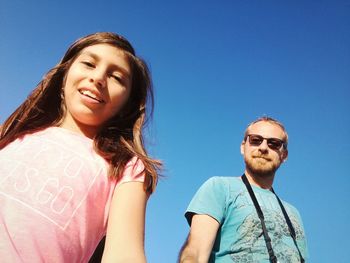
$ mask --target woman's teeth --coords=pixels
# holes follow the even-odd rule
[[[88,90],[81,90],[83,89],[79,90],[80,93],[85,96],[89,96],[88,97],[98,101],[99,102],[103,102],[103,100],[102,100],[98,97],[97,96],[97,95],[92,92]]]

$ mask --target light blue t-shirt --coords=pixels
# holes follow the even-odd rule
[[[203,184],[197,192],[190,203],[185,215],[190,225],[193,214],[205,214],[209,215],[218,221],[220,225],[214,245],[211,254],[209,262],[222,263],[269,263],[269,257],[262,231],[261,223],[249,194],[242,180],[238,177],[212,177]],[[279,263],[295,263],[300,262],[300,257],[289,231],[288,226],[275,196],[271,191],[251,185],[263,212],[268,233],[271,239],[272,247]],[[308,254],[305,235],[301,219],[297,209],[286,202],[282,201],[293,225],[295,229],[297,244],[306,262]]]

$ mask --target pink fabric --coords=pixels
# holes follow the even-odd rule
[[[93,150],[93,141],[76,133],[57,127],[52,127],[45,130],[24,137],[15,141],[0,151],[0,261],[8,263],[16,262],[87,262],[92,254],[99,241],[105,235],[111,199],[115,188],[121,183],[133,181],[144,182],[143,163],[134,158],[130,161],[125,169],[123,176],[118,182],[107,177],[108,163]]]

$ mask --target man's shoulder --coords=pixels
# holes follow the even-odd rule
[[[283,204],[286,208],[288,211],[295,213],[299,215],[299,212],[297,208],[292,204],[284,200],[281,200]]]
[[[241,177],[231,176],[213,176],[208,179],[202,184],[202,188],[206,188],[225,189],[234,189],[241,186],[242,182],[240,178]]]
[[[207,179],[208,180],[204,183],[217,184],[229,184],[239,182],[240,178],[239,177],[231,176],[214,176]]]
[[[235,185],[240,179],[236,177],[215,176],[209,178],[203,183],[194,196],[191,201],[186,211],[185,215],[190,225],[193,214],[198,214],[209,215],[221,223],[225,217],[225,215],[227,208],[232,201],[232,189],[236,187],[231,185]]]

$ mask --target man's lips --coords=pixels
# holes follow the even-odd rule
[[[266,160],[267,161],[271,161],[271,159],[264,156],[253,156],[253,158],[257,158]]]
[[[105,102],[98,94],[93,91],[89,89],[82,88],[78,90],[80,94],[83,94],[81,95],[86,96],[100,103],[104,103]]]

